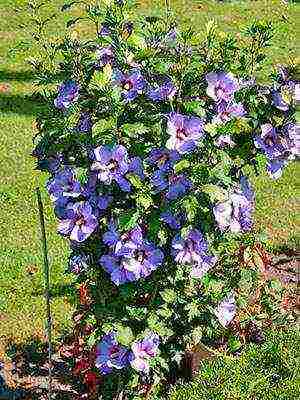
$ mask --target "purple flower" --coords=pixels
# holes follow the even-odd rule
[[[117,341],[116,337],[116,333],[110,332],[103,337],[101,341],[98,345],[96,349],[96,359],[95,366],[99,369],[101,374],[104,375],[111,373],[115,369],[119,370],[124,368],[128,366],[132,358],[132,352],[125,347],[120,345]]]
[[[230,135],[220,135],[215,141],[215,145],[220,148],[230,147],[231,148],[235,146],[237,144],[231,139]]]
[[[245,232],[249,231],[252,227],[253,223],[252,216],[254,207],[253,202],[253,192],[249,184],[243,176],[241,184],[241,187],[234,190],[229,196],[229,199],[214,206],[213,211],[215,218],[219,228],[222,232],[228,230],[234,233]]]
[[[155,188],[157,192],[166,191],[166,199],[171,201],[176,199],[184,195],[187,191],[191,189],[192,185],[191,181],[183,174],[179,174],[169,173],[171,174],[164,173],[161,169],[154,172],[151,178],[151,182]]]
[[[285,66],[281,65],[277,65],[277,70],[279,81],[284,82],[288,80],[289,76],[289,72],[288,70]]]
[[[158,349],[160,342],[159,336],[153,332],[151,332],[143,339],[139,341],[133,343],[131,348],[132,348],[133,355],[134,357],[130,363],[133,368],[138,371],[144,373],[149,373],[149,365],[148,360],[154,357],[158,354]]]
[[[180,234],[176,235],[172,242],[172,254],[176,262],[180,264],[184,264],[192,266],[191,272],[190,276],[196,278],[200,278],[211,268],[212,268],[216,261],[216,257],[207,254],[208,248],[208,244],[200,231],[195,229],[191,229],[186,236],[187,237],[182,237]]]
[[[163,148],[156,148],[152,149],[147,159],[147,162],[151,165],[156,166],[161,170],[165,172],[171,170],[175,163],[180,160],[180,156],[178,152],[174,150],[170,150]]]
[[[177,28],[173,28],[172,30],[167,33],[166,38],[167,41],[171,41],[172,42],[176,41],[178,33],[176,29]]]
[[[54,201],[54,210],[55,214],[58,219],[67,219],[72,218],[73,212],[71,205],[74,204],[74,198],[72,197],[61,196]]]
[[[98,221],[93,212],[91,205],[87,202],[79,202],[74,204],[70,204],[69,208],[70,214],[68,219],[64,219],[60,221],[58,228],[58,232],[63,235],[70,235],[70,240],[78,242],[83,242],[94,232],[98,225]]]
[[[120,240],[120,235],[116,227],[112,221],[109,226],[109,230],[103,234],[102,241],[108,246],[115,246]]]
[[[273,103],[275,106],[277,108],[282,111],[288,111],[290,106],[290,103],[284,99],[281,93],[277,91],[273,91],[272,96]]]
[[[71,80],[68,80],[60,85],[59,90],[58,96],[57,97],[54,101],[54,105],[59,109],[63,110],[68,108],[69,107],[75,102],[76,102],[79,96],[79,87],[77,83]]]
[[[87,191],[85,198],[89,202],[93,209],[93,213],[95,217],[99,218],[104,215],[105,215],[105,211],[111,204],[113,200],[113,197],[108,195],[97,194],[96,192],[92,192],[88,193]]]
[[[114,282],[118,286],[125,283],[130,282],[136,281],[138,279],[132,271],[130,271],[123,267],[121,263],[121,259],[113,254],[102,255],[99,261],[100,265],[104,268],[104,270],[110,274],[110,277],[113,283]]]
[[[32,153],[32,156],[37,158],[38,160],[37,164],[37,168],[43,171],[45,170],[49,172],[53,175],[58,173],[61,169],[63,169],[64,158],[62,154],[59,154],[48,156],[38,147],[36,147]]]
[[[97,206],[99,209],[100,210],[105,210],[109,207],[113,200],[112,196],[106,195],[100,195],[96,197],[97,201]]]
[[[114,58],[114,54],[111,46],[107,46],[95,51],[95,53],[97,60],[96,66],[98,67],[102,67],[108,64],[111,64]]]
[[[77,254],[72,256],[71,256],[69,260],[69,271],[77,275],[78,275],[86,271],[89,267],[89,258],[87,255],[83,254]]]
[[[269,176],[273,179],[279,179],[282,175],[283,170],[287,163],[287,160],[281,159],[268,159],[267,162],[266,166],[266,170]]]
[[[295,86],[294,95],[294,101],[297,107],[299,105],[300,101],[300,85],[298,82]]]
[[[186,220],[185,215],[181,213],[173,214],[169,211],[165,211],[160,215],[160,219],[167,224],[170,228],[175,230],[179,230],[185,221]]]
[[[282,155],[286,149],[286,144],[284,140],[280,136],[278,131],[270,124],[268,123],[261,126],[261,132],[262,132],[260,136],[256,136],[254,140],[255,146],[263,151],[268,158],[271,159],[278,157]]]
[[[224,101],[229,103],[232,99],[234,94],[239,88],[238,82],[231,73],[220,72],[220,73],[211,72],[206,75],[206,80],[208,84],[207,91],[207,95],[217,102]]]
[[[244,116],[246,112],[242,104],[240,103],[226,103],[225,101],[221,101],[221,102],[217,104],[217,115],[214,117],[212,122],[215,123],[220,124],[225,123],[231,120],[231,119]]]
[[[289,158],[293,159],[300,154],[300,124],[288,123],[282,128],[284,135],[289,139],[287,139],[289,143],[289,150],[291,154]]]
[[[76,129],[79,132],[83,133],[87,133],[91,131],[92,129],[92,121],[90,113],[86,112],[83,112],[80,117]]]
[[[132,173],[136,175],[142,179],[146,178],[145,177],[143,169],[143,164],[141,158],[137,157],[133,157],[130,161],[128,171],[130,173]]]
[[[66,167],[62,170],[53,176],[54,177],[47,182],[46,187],[50,196],[53,201],[57,200],[58,198],[62,196],[75,198],[80,196],[82,189],[80,183],[76,180],[74,171],[70,167]]]
[[[199,262],[192,265],[190,275],[192,278],[201,279],[215,264],[217,260],[217,258],[213,256],[203,254]]]
[[[154,88],[150,88],[147,94],[150,99],[154,101],[163,101],[168,100],[174,98],[175,95],[177,91],[176,87],[174,85],[170,79],[166,79],[164,83],[160,86]]]
[[[141,94],[146,86],[146,82],[141,73],[138,69],[133,69],[130,73],[126,74],[118,70],[114,71],[114,80],[115,84],[116,84],[122,88],[122,95],[126,102],[129,102],[133,100],[140,94]]]
[[[125,234],[120,235],[112,224],[109,231],[104,234],[103,239],[104,243],[111,247],[110,254],[102,256],[100,259],[100,263],[103,267],[110,275],[113,282],[117,285],[147,277],[163,263],[164,256],[161,250],[157,248],[150,242],[144,239],[141,228],[138,226]]]
[[[295,124],[288,124],[280,130],[275,128],[270,124],[265,124],[260,127],[262,132],[260,136],[256,136],[254,140],[255,146],[261,150],[267,156],[267,171],[272,178],[276,179],[281,176],[283,168],[286,164],[288,160],[298,154],[299,146],[299,139],[297,138],[299,134]]]
[[[295,81],[291,80],[286,77],[286,78],[277,88],[272,91],[272,100],[275,107],[284,112],[289,110],[292,104],[295,99],[296,83]]]
[[[127,151],[124,146],[119,145],[111,149],[106,146],[100,146],[95,149],[94,153],[96,161],[92,165],[92,170],[97,172],[98,179],[105,184],[110,185],[114,181],[118,184],[123,191],[128,192],[131,190],[131,186],[128,180],[124,177],[129,171],[129,163]]]
[[[100,37],[105,37],[110,35],[111,34],[111,30],[110,29],[106,24],[102,23],[101,26],[99,34]]]
[[[121,34],[124,39],[128,39],[130,35],[131,35],[133,31],[134,25],[132,21],[128,21],[124,23],[122,28],[122,32]]]
[[[182,154],[189,152],[195,149],[199,141],[204,135],[204,121],[197,117],[192,117],[186,116],[172,112],[168,115],[168,119],[167,130],[170,137],[167,142],[166,147],[172,150],[176,150]]]
[[[236,306],[234,294],[233,292],[230,292],[228,296],[219,304],[217,308],[214,312],[220,323],[224,328],[232,321],[235,316],[236,312]]]
[[[195,229],[190,230],[185,238],[182,238],[180,234],[176,235],[172,242],[172,253],[174,258],[177,263],[184,264],[192,264],[200,262],[201,254],[206,252],[208,248],[208,245],[203,236],[201,232]]]

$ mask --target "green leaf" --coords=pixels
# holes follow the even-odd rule
[[[144,320],[147,314],[147,307],[127,306],[126,309],[130,317],[136,320],[140,321]]]
[[[143,183],[141,179],[138,175],[134,174],[127,174],[126,177],[134,187],[139,189],[143,187]]]
[[[98,340],[98,336],[97,331],[92,332],[88,337],[87,342],[87,343],[89,347],[93,347],[96,344]]]
[[[209,133],[213,136],[216,136],[218,132],[218,126],[217,124],[209,123],[205,125],[204,130]]]
[[[165,305],[165,306],[160,307],[157,311],[158,314],[162,317],[167,319],[171,318],[172,314],[173,314],[172,310]]]
[[[151,196],[151,195],[143,193],[141,194],[139,194],[136,199],[137,200],[137,204],[139,205],[146,210],[150,208],[153,204],[153,200]]]
[[[78,1],[71,1],[73,2],[63,4],[61,8],[62,13],[64,11],[65,11],[69,10],[73,5],[78,4]]]
[[[135,137],[143,135],[143,136],[148,132],[148,128],[141,123],[135,123],[133,124],[125,124],[122,126],[122,130],[125,134],[127,136],[131,137]]]
[[[147,320],[149,329],[150,329],[155,332],[162,337],[166,337],[165,338],[169,337],[173,335],[173,330],[167,327],[167,325],[161,321],[159,316],[155,314],[151,314]]]
[[[200,326],[195,327],[192,331],[192,338],[194,343],[196,344],[200,343],[202,338],[203,332],[203,328]]]
[[[122,230],[129,230],[133,228],[136,225],[140,215],[138,211],[132,210],[133,211],[129,212],[119,215],[118,222],[118,227]]]
[[[134,338],[132,331],[130,327],[126,327],[119,325],[121,326],[118,326],[117,334],[117,338],[116,336],[118,343],[119,343],[123,345],[128,346],[133,342]]]
[[[146,47],[146,43],[143,37],[135,33],[132,33],[128,39],[128,43],[140,49],[144,49]]]
[[[174,303],[176,301],[177,297],[176,292],[172,289],[164,289],[166,290],[162,291],[161,296],[165,302],[170,303]]]
[[[169,72],[171,64],[170,62],[164,61],[160,59],[156,64],[155,66],[155,70],[158,72],[162,74],[165,74]]]
[[[178,173],[188,168],[189,168],[190,164],[191,163],[187,160],[182,160],[180,161],[174,165],[174,169],[176,173]]]
[[[90,82],[90,85],[93,85],[100,89],[102,89],[106,86],[108,85],[111,80],[112,74],[112,69],[110,65],[108,63],[108,65],[104,67],[102,71],[100,71],[96,70],[94,73]]]
[[[105,119],[100,120],[93,125],[92,129],[92,133],[97,135],[99,133],[112,129],[114,125],[114,121],[113,118],[107,120]]]
[[[200,315],[200,311],[199,306],[196,301],[191,301],[193,302],[189,303],[185,306],[185,310],[187,311],[188,319],[190,321],[191,321],[196,317]]]
[[[166,244],[168,239],[168,235],[166,230],[163,228],[161,228],[158,232],[157,237],[159,241],[159,244],[162,246]]]
[[[208,194],[212,202],[218,201],[223,202],[228,198],[228,194],[226,190],[216,185],[210,184],[208,184],[203,186],[202,185],[201,189],[204,193]]]
[[[67,21],[66,25],[68,29],[69,28],[73,26],[80,20],[85,19],[81,17],[77,17],[79,18],[72,19],[68,21]]]
[[[149,217],[148,233],[149,239],[153,241],[154,240],[157,238],[158,233],[161,226],[160,213],[156,211],[154,211],[153,213],[152,211],[150,218]]]
[[[192,222],[196,215],[199,207],[198,202],[196,197],[192,195],[191,195],[184,199],[183,204],[184,207],[186,212],[188,221]]]
[[[204,106],[204,103],[205,102],[193,100],[195,101],[186,102],[184,105],[185,109],[187,113],[193,113],[201,117],[204,117],[206,114]]]
[[[239,350],[242,346],[241,342],[235,337],[233,336],[231,336],[228,341],[228,343],[229,347],[232,352]]]

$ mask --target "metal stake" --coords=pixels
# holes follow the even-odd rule
[[[42,237],[41,236],[42,241],[43,259],[44,267],[45,289],[44,293],[46,302],[47,326],[48,354],[48,366],[49,370],[48,377],[49,378],[48,385],[48,400],[51,400],[52,396],[52,321],[51,317],[50,294],[50,287],[49,266],[47,244],[47,240],[46,235],[44,213],[40,190],[37,186],[36,191],[39,213],[41,231]]]

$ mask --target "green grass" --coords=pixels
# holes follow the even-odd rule
[[[26,20],[22,8],[25,0],[0,0],[1,27],[0,32],[0,83],[8,83],[10,87],[9,93],[0,93],[0,204],[1,208],[0,267],[0,341],[25,340],[30,336],[43,333],[44,321],[44,301],[42,296],[43,274],[38,215],[34,190],[38,184],[43,188],[45,177],[34,171],[34,162],[30,155],[33,147],[32,140],[34,133],[33,122],[40,105],[29,97],[33,89],[33,76],[25,59],[28,55],[21,52],[9,51],[21,41],[29,39],[17,25]],[[190,22],[201,31],[205,22],[213,17],[224,29],[235,31],[256,17],[270,17],[275,23],[278,30],[270,56],[269,68],[271,63],[286,62],[291,58],[295,58],[296,38],[300,34],[295,28],[295,21],[300,18],[300,6],[285,7],[280,0],[260,1],[248,1],[219,2],[209,1],[171,1],[172,7],[179,13],[184,24]],[[282,179],[277,182],[272,182],[267,178],[254,179],[257,192],[257,202],[256,225],[265,228],[272,243],[288,244],[296,235],[294,216],[297,207],[296,166],[291,164],[286,170]],[[51,282],[55,289],[56,296],[53,301],[55,335],[70,323],[70,306],[68,305],[66,293],[71,278],[64,275],[65,262],[67,257],[66,244],[56,233],[56,223],[45,191],[42,192],[45,205],[49,252],[51,267]],[[148,11],[154,15],[165,5],[163,1],[142,1],[141,12]],[[61,34],[66,16],[63,16],[59,22],[52,25],[49,32],[53,37]],[[53,10],[64,2],[60,0],[54,0],[50,3]],[[75,28],[81,31],[89,30],[82,24]],[[36,272],[32,276],[29,272],[36,268]]]
[[[299,399],[300,393],[299,381],[300,377],[299,372],[299,331],[291,330],[286,332],[280,331],[272,332],[268,332],[265,343],[259,346],[252,344],[248,346],[239,358],[230,356],[220,356],[213,360],[201,362],[199,375],[192,383],[175,387],[169,400],[198,400],[202,399],[209,400],[294,400]]]

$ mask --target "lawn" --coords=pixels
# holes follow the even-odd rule
[[[33,76],[26,59],[30,55],[23,51],[17,51],[16,47],[21,41],[26,42],[29,38],[19,26],[22,22],[26,22],[26,15],[23,7],[26,2],[21,0],[0,0],[1,23],[0,34],[0,84],[10,84],[7,91],[0,89],[0,127],[2,135],[0,141],[0,200],[1,204],[0,271],[0,344],[10,341],[25,341],[33,335],[42,336],[44,325],[43,274],[38,215],[34,190],[36,186],[44,187],[45,177],[34,171],[34,161],[30,155],[33,147],[32,140],[34,133],[34,119],[40,106],[30,95],[33,90]],[[219,24],[225,29],[236,31],[254,18],[269,18],[274,21],[277,31],[267,68],[271,63],[286,62],[296,57],[296,42],[300,32],[296,30],[296,21],[300,19],[300,4],[287,6],[280,0],[222,2],[210,1],[172,1],[172,6],[178,13],[183,23],[190,21],[197,29],[201,29],[206,21],[214,17]],[[286,169],[283,177],[278,182],[272,182],[266,177],[252,179],[257,191],[256,227],[267,232],[269,242],[275,245],[294,246],[296,241],[296,224],[294,216],[297,210],[297,195],[296,176],[297,168],[294,163]],[[53,299],[52,305],[55,336],[70,324],[71,307],[68,302],[69,284],[72,278],[64,274],[67,255],[65,242],[56,234],[56,224],[47,195],[43,189],[43,199],[45,204]],[[160,13],[164,1],[141,1],[140,12]],[[49,34],[55,36],[60,35],[67,17],[63,15],[50,29]],[[64,1],[52,0],[51,9],[56,10]],[[87,32],[87,28],[82,24],[76,29]]]

